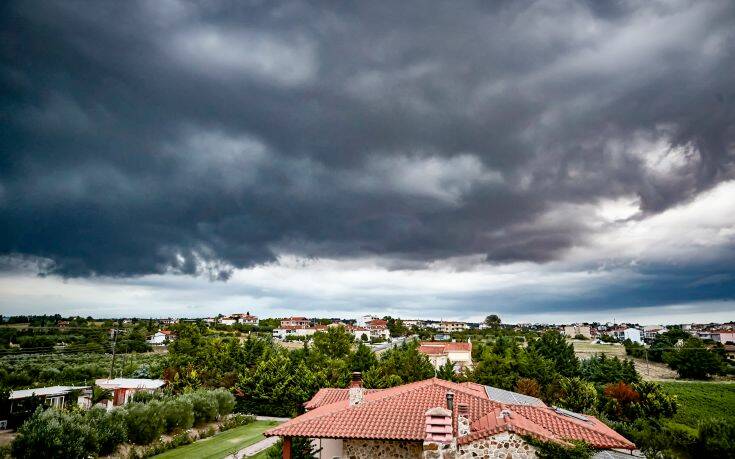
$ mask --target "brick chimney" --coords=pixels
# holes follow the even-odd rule
[[[362,377],[361,372],[353,372],[349,390],[349,406],[353,406],[358,405],[363,402],[364,396],[364,389],[362,383]]]
[[[464,403],[458,403],[457,406],[458,417],[457,420],[458,437],[469,435],[470,431],[469,410],[469,405]]]

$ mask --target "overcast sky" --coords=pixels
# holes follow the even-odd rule
[[[378,2],[180,2],[175,0],[74,2],[69,0],[2,2],[0,22],[0,314],[56,313],[101,316],[197,316],[248,311],[260,315],[355,316],[364,312],[414,318],[478,319],[495,312],[506,321],[632,320],[646,323],[735,319],[735,4],[731,1]]]

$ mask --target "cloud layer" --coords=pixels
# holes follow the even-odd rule
[[[671,247],[640,234],[634,254],[626,243],[636,221],[651,221],[735,178],[735,7],[730,1],[567,2],[467,2],[430,5],[419,2],[342,4],[295,2],[193,4],[169,0],[157,2],[9,2],[0,17],[0,99],[3,134],[0,138],[0,252],[9,271],[31,261],[43,273],[71,278],[107,276],[119,278],[184,273],[226,280],[241,271],[291,257],[337,260],[375,260],[386,269],[431,270],[439,263],[499,266],[528,263],[544,271],[551,266],[569,273],[627,263],[627,271],[647,274],[652,282],[705,271],[716,279],[733,269],[732,214],[722,217],[704,239],[673,226]],[[732,277],[722,290],[708,289],[717,298],[732,298]],[[673,258],[669,250],[695,254],[694,259]],[[682,293],[665,302],[688,300]]]

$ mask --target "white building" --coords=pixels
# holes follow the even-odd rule
[[[447,333],[457,332],[466,330],[470,327],[465,322],[449,321],[443,321],[438,324],[437,329],[442,332]]]
[[[273,329],[272,334],[273,338],[284,340],[289,336],[298,337],[306,337],[311,336],[318,331],[315,327],[297,326],[281,326],[281,327]]]
[[[449,361],[454,365],[454,371],[458,373],[466,369],[472,369],[472,342],[439,342],[433,341],[425,342],[421,342],[418,350],[427,356],[434,367],[437,370]]]
[[[172,331],[168,330],[160,330],[153,335],[148,341],[149,344],[156,345],[162,345],[174,340],[176,336]]]
[[[380,318],[379,317],[371,315],[365,315],[356,319],[355,324],[357,326],[362,327],[366,327],[368,323],[374,320],[378,320]]]
[[[370,331],[370,339],[381,339],[390,340],[390,333],[387,327],[387,321],[380,319],[373,319],[366,324],[366,328]]]
[[[635,343],[643,343],[643,334],[640,329],[634,328],[626,328],[623,332],[623,340],[627,339]]]

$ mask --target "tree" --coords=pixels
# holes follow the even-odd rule
[[[328,327],[326,332],[319,332],[314,334],[313,339],[313,344],[314,350],[332,358],[343,358],[348,356],[351,350],[352,345],[354,341],[353,335],[347,331],[343,326],[336,326],[334,327]]]
[[[712,375],[717,374],[723,371],[723,362],[721,357],[716,353],[705,347],[701,340],[695,338],[691,338],[678,350],[668,352],[664,355],[664,359],[672,369],[676,370],[680,377],[684,378],[699,379],[707,379]]]
[[[413,342],[409,343],[405,343],[400,347],[387,350],[382,356],[377,365],[364,373],[363,380],[365,387],[374,388],[385,388],[430,378],[435,376],[435,371],[427,356],[418,351],[418,343]]]
[[[603,391],[606,401],[604,406],[604,410],[609,417],[614,420],[629,421],[636,419],[638,412],[638,402],[641,396],[630,386],[622,381],[614,384],[609,384],[605,386]]]
[[[555,369],[563,376],[571,377],[577,375],[579,368],[579,361],[575,355],[573,345],[566,342],[565,337],[555,330],[547,330],[541,335],[539,339],[533,341],[531,345],[540,355],[554,362]]]
[[[350,371],[357,372],[364,372],[378,364],[378,360],[373,351],[366,345],[362,342],[360,342],[356,350],[349,358],[349,363]]]
[[[597,392],[593,384],[578,377],[562,378],[560,381],[560,396],[558,403],[565,408],[578,412],[586,412],[591,410],[596,407],[598,401]]]
[[[541,387],[539,383],[534,379],[528,378],[519,378],[516,383],[515,391],[521,394],[539,398],[541,395]]]
[[[302,408],[302,404],[310,399],[317,391],[321,387],[326,385],[321,376],[306,365],[303,360],[291,361],[286,350],[279,350],[263,357],[254,367],[243,372],[236,384],[236,395],[238,406],[238,411],[275,416],[291,416],[299,413]]]
[[[641,381],[632,385],[632,387],[639,395],[639,399],[637,403],[640,415],[648,419],[655,419],[663,417],[671,417],[675,415],[677,410],[677,402],[676,397],[665,392],[662,386],[658,383],[647,381]]]
[[[473,380],[478,383],[495,387],[506,390],[513,390],[517,380],[518,374],[510,357],[501,356],[491,352],[485,352],[482,358],[477,364],[474,369],[472,375]]]
[[[445,380],[449,381],[453,381],[455,377],[454,366],[448,358],[447,361],[436,370],[436,377]]]
[[[495,314],[491,314],[486,317],[484,322],[487,326],[492,328],[496,328],[501,324],[501,320],[499,316]]]
[[[314,446],[311,439],[303,437],[291,437],[291,443],[292,459],[311,459],[317,456],[321,449]],[[267,451],[267,455],[268,459],[281,459],[283,452],[283,441],[281,438],[276,444]]]
[[[613,383],[621,381],[630,384],[634,383],[640,380],[640,376],[637,372],[632,360],[624,359],[622,360],[617,357],[608,357],[604,354],[597,354],[587,359],[582,361],[580,365],[580,375],[588,381],[603,385],[609,383]]]

